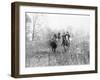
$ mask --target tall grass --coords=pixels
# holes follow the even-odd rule
[[[90,63],[90,59],[89,44],[89,40],[86,40],[86,38],[84,39],[79,39],[81,40],[77,39],[79,40],[73,39],[72,41],[69,48],[67,48],[66,53],[64,50],[62,46],[60,45],[59,44],[55,53],[50,50],[52,49],[48,46],[47,41],[39,41],[37,40],[29,42],[26,43],[26,67],[38,67],[42,66],[40,67],[45,66],[55,66],[70,65],[85,65]]]

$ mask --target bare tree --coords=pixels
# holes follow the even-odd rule
[[[33,16],[33,29],[32,38],[32,42],[34,40],[35,32],[35,28],[37,24],[38,20],[38,15],[34,15],[36,16]]]
[[[32,41],[41,39],[42,40],[42,39],[45,39],[46,37],[50,37],[51,34],[51,30],[48,28],[49,25],[47,24],[47,21],[45,20],[45,18],[43,14],[30,14],[30,16],[28,15],[26,16],[26,23],[31,23],[29,25],[27,25],[26,29],[27,28],[26,31],[27,31],[27,36],[26,37],[28,36],[28,34],[31,34],[31,39]],[[31,17],[31,18],[30,17]],[[31,20],[31,21],[30,21]]]
[[[26,23],[25,28],[26,40],[29,41],[28,33],[29,35],[30,33],[30,25],[28,25],[32,22],[30,16],[27,14],[25,14],[25,25]]]

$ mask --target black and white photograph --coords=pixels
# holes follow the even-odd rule
[[[51,66],[74,65],[85,65],[90,63],[90,15],[82,14],[72,14],[66,13],[60,14],[54,13],[56,14],[50,13],[42,13],[26,12],[25,15],[25,47],[26,53],[25,58],[26,56],[25,65],[27,67],[36,67],[47,66]]]
[[[93,6],[68,5],[54,4],[33,3],[16,2],[12,4],[12,54],[12,75],[15,77],[30,77],[47,76],[76,74],[93,73],[97,73],[97,7]]]

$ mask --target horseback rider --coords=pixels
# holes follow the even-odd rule
[[[67,32],[66,34],[68,42],[70,42],[70,35],[68,31]]]
[[[56,52],[57,44],[57,36],[58,35],[54,34],[52,40],[51,38],[50,45],[51,47],[53,52]]]
[[[66,45],[66,36],[65,31],[62,36],[62,45]]]
[[[62,36],[62,46],[63,46],[65,51],[66,51],[66,47],[69,47],[70,45],[70,35],[68,31],[65,35],[65,31]]]

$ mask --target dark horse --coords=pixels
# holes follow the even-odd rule
[[[69,41],[70,36],[68,32],[67,33],[66,35],[65,32],[62,36],[62,45],[64,49],[65,53],[66,52],[66,48],[70,47],[70,39]]]
[[[54,34],[52,39],[49,41],[50,45],[50,47],[51,47],[53,52],[56,52],[57,44],[57,36],[58,35]]]

